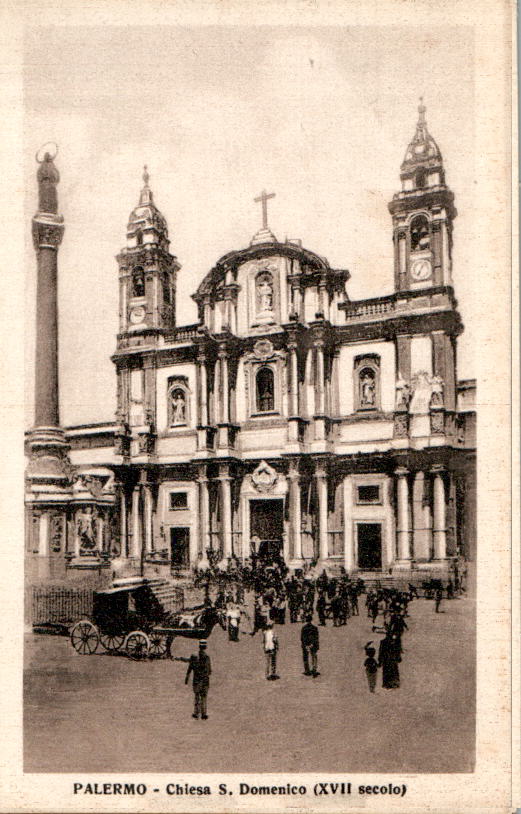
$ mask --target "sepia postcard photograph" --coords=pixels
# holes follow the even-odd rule
[[[18,756],[6,756],[1,811],[352,811],[514,812],[515,733],[511,721],[512,613],[517,555],[511,560],[511,435],[512,375],[511,319],[517,287],[511,272],[511,5],[489,0],[479,3],[252,4],[62,4],[40,14],[31,3],[16,19],[20,119],[5,138],[19,134],[20,296],[24,317],[17,350],[25,371],[19,432],[9,454],[24,458],[11,527],[19,550],[6,569],[15,603],[17,706],[7,717]]]

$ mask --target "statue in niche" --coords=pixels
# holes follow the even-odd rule
[[[369,368],[362,371],[360,378],[360,407],[375,407],[376,394],[375,381],[374,373]]]
[[[180,389],[175,389],[172,394],[172,424],[182,424],[186,423],[186,400],[184,391]]]
[[[267,274],[263,274],[257,278],[257,310],[259,314],[271,313],[273,310],[273,284],[271,275]]]
[[[92,507],[88,506],[77,515],[77,529],[80,542],[80,553],[86,555],[96,550],[96,520],[94,516]]]

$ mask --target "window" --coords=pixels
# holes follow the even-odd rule
[[[380,357],[374,354],[356,358],[354,368],[354,405],[356,411],[367,411],[380,409]]]
[[[430,248],[429,222],[425,216],[419,215],[412,220],[411,225],[411,250],[416,251],[425,250]]]
[[[381,503],[380,492],[380,486],[371,484],[372,485],[361,485],[357,487],[357,504],[377,504]]]
[[[145,291],[144,274],[142,269],[138,268],[134,270],[132,277],[132,297],[145,297]]]
[[[142,246],[143,244],[143,235],[140,229],[136,234],[136,242],[137,246]]]
[[[422,189],[426,187],[427,183],[427,174],[424,168],[420,168],[416,174],[416,186],[418,189]]]
[[[163,302],[166,306],[171,304],[171,291],[169,281],[167,276],[164,276],[162,279]]]
[[[258,412],[269,412],[274,411],[274,377],[272,369],[268,367],[262,367],[258,372],[256,378],[256,407]]]
[[[169,495],[169,507],[170,511],[181,510],[188,508],[188,492],[171,492]]]

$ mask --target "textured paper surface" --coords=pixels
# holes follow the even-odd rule
[[[190,811],[375,810],[451,812],[507,812],[519,806],[519,652],[519,526],[517,516],[518,417],[517,362],[517,276],[511,276],[511,239],[518,240],[510,218],[512,165],[512,7],[496,0],[488,2],[243,3],[118,3],[3,6],[2,46],[4,222],[3,258],[4,352],[2,361],[4,453],[2,511],[2,726],[0,806],[1,811]],[[51,137],[60,142],[60,169],[87,186],[91,207],[65,214],[69,248],[59,255],[60,277],[92,252],[90,286],[104,287],[99,262],[116,274],[112,259],[123,239],[128,205],[135,197],[143,149],[156,174],[169,173],[169,200],[161,204],[171,214],[189,206],[205,226],[180,216],[179,239],[192,242],[182,258],[187,278],[191,263],[200,278],[214,260],[257,229],[258,214],[251,198],[270,181],[258,157],[265,153],[278,167],[275,218],[311,246],[325,245],[332,264],[348,263],[358,281],[350,296],[375,296],[392,283],[391,229],[386,204],[398,186],[399,163],[414,124],[417,97],[423,93],[439,124],[432,134],[447,146],[443,151],[460,214],[456,226],[455,288],[464,320],[460,378],[477,378],[478,449],[477,760],[472,774],[374,775],[371,765],[363,775],[345,774],[355,783],[404,782],[409,789],[405,798],[372,798],[362,807],[360,798],[267,797],[151,798],[72,796],[72,782],[114,782],[115,777],[24,774],[22,755],[23,525],[23,429],[31,423],[34,259],[29,226],[34,209],[34,152]],[[193,158],[214,181],[203,192],[176,185],[192,149],[183,142],[182,117],[202,115],[193,98],[184,97],[177,75],[146,70],[147,50],[165,46],[165,37],[199,30],[202,45],[219,50],[243,33],[235,55],[255,72],[257,56],[268,32],[274,43],[265,83],[247,98],[228,75],[222,83],[213,77],[200,91],[208,119],[215,121],[215,144],[193,144]],[[362,132],[368,125],[366,105],[381,122],[382,156],[368,156],[361,138],[354,146],[327,132],[302,155],[302,175],[296,179],[284,176],[284,156],[298,138],[266,122],[272,78],[273,106],[306,102],[305,118],[322,109],[322,100],[306,94],[291,59],[311,43],[310,61],[330,72],[330,106],[349,107]],[[109,361],[100,371],[90,348],[96,341],[96,312],[81,314],[82,292],[65,283],[66,307],[59,312],[65,330],[81,336],[79,358],[71,343],[61,347],[63,423],[110,420],[98,407],[103,393],[115,385]],[[116,85],[96,69],[96,48],[103,48],[107,67],[114,60],[112,76],[121,75],[118,90],[128,93],[135,81],[136,97],[129,96],[129,138],[122,127],[118,143],[80,169],[82,155],[89,145],[89,125],[105,104],[108,117]],[[357,59],[368,63],[363,87],[350,87],[354,63],[335,64],[327,45],[351,36]],[[92,65],[86,62],[84,82],[71,89],[59,66],[70,59],[75,40],[92,44]],[[236,125],[239,143],[253,145],[239,169],[221,158],[227,151],[218,134]],[[177,324],[193,322],[189,295],[196,286],[184,279]],[[155,126],[172,127],[171,151],[153,153]],[[342,177],[342,153],[360,149],[357,177]],[[345,779],[338,776],[289,775],[272,776],[275,784]],[[96,245],[96,218],[112,217],[114,224],[108,244]],[[301,195],[310,199],[318,224],[296,220]],[[116,779],[164,786],[166,777],[138,773]],[[342,183],[351,189],[351,213],[340,212],[336,203]],[[160,101],[175,86],[177,107],[165,111]],[[117,312],[115,285],[103,301],[103,310]],[[246,778],[229,773],[206,782],[236,784]],[[376,168],[383,159],[389,187],[380,187]],[[128,49],[123,48],[113,26],[128,30]],[[175,222],[170,223],[174,251],[180,254]],[[247,781],[268,786],[272,779],[265,774]],[[511,463],[515,476],[512,538]],[[426,66],[434,65],[430,87],[425,87]],[[354,228],[351,240],[343,222],[352,217]],[[85,399],[81,385],[90,378],[92,389]],[[66,185],[60,185],[60,200],[66,203]],[[371,276],[361,280],[361,269],[372,268]],[[24,78],[31,105],[24,105]]]

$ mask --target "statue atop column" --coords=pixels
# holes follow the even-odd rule
[[[57,214],[58,210],[57,185],[60,179],[59,173],[54,163],[54,159],[49,152],[45,152],[43,160],[39,161],[40,166],[37,172],[37,176],[39,196],[39,212],[53,214]]]

